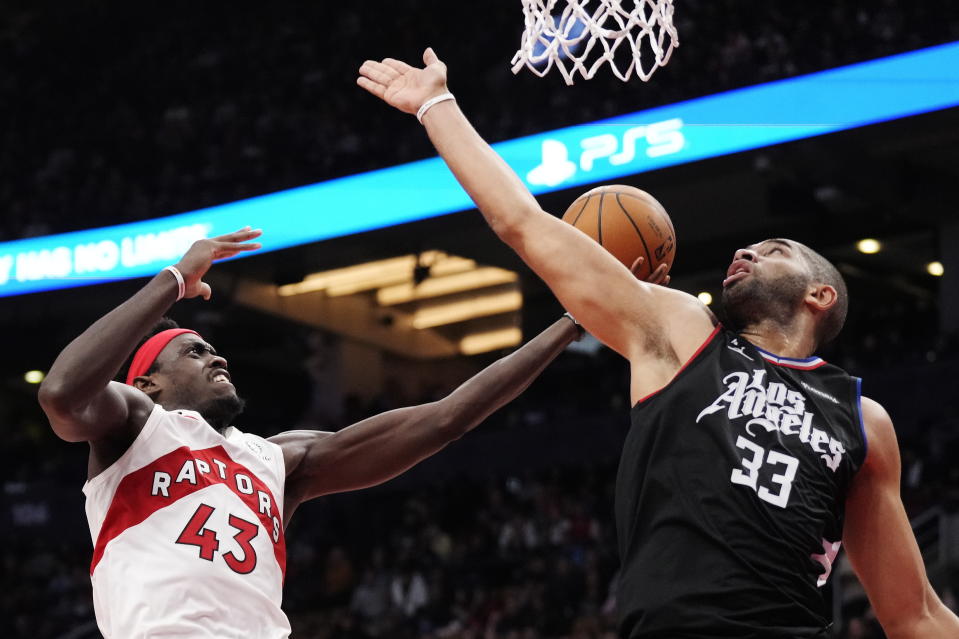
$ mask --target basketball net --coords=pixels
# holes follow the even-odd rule
[[[607,61],[617,77],[626,82],[633,73],[647,82],[655,70],[667,63],[674,48],[679,45],[678,35],[673,23],[673,0],[521,0],[524,8],[525,26],[520,48],[512,59],[512,70],[515,75],[524,65],[542,78],[555,64],[568,85],[572,85],[577,72],[586,80],[591,79],[601,65]],[[558,3],[563,8],[560,13],[557,8]]]

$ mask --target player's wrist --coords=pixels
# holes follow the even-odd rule
[[[423,102],[417,110],[415,114],[418,121],[423,125],[423,118],[429,110],[438,104],[448,101],[455,101],[455,96],[444,87],[443,92],[433,96]]]
[[[177,294],[176,301],[179,301],[184,298],[186,291],[186,285],[185,280],[179,268],[173,264],[164,268],[161,272],[169,272],[173,277],[177,286]]]
[[[568,312],[567,312],[562,316],[569,320],[572,324],[576,330],[577,335],[576,336],[577,341],[582,338],[585,334],[585,330],[579,322]]]

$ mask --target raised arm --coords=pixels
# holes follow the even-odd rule
[[[900,497],[900,458],[895,433],[889,416],[879,404],[864,397],[862,403],[864,424],[869,445],[866,461],[855,477],[846,502],[846,519],[844,541],[850,560],[866,591],[879,621],[889,639],[953,639],[959,636],[959,619],[947,609],[933,590],[928,580],[921,555]]]
[[[154,404],[149,397],[133,387],[111,381],[139,341],[178,298],[178,282],[170,271],[162,271],[128,300],[101,318],[68,345],[56,359],[40,389],[38,399],[57,435],[68,441],[95,441],[107,438],[132,439],[142,427]],[[260,235],[260,231],[247,228],[227,235],[195,242],[176,266],[184,279],[184,298],[201,296],[208,300],[212,290],[202,279],[214,260],[230,257],[240,252],[259,248],[259,244],[247,243]]]
[[[520,179],[475,131],[453,100],[436,103],[422,118],[431,141],[493,229],[542,278],[561,302],[592,334],[631,361],[635,373],[639,362],[646,371],[649,363],[660,358],[675,365],[658,384],[651,380],[651,391],[666,383],[680,363],[691,355],[713,328],[714,318],[698,300],[681,292],[651,286],[634,279],[623,265],[585,235],[541,209]],[[429,48],[424,55],[425,69],[418,69],[396,60],[366,61],[361,68],[357,84],[403,112],[415,113],[427,100],[447,92],[445,66]]]
[[[283,448],[287,469],[285,516],[288,520],[296,506],[303,501],[326,494],[359,489],[379,484],[395,477],[473,429],[491,414],[520,394],[565,347],[578,336],[579,330],[570,319],[563,318],[516,351],[492,364],[464,383],[445,398],[431,403],[389,411],[357,423],[335,433],[316,431],[288,431],[270,439]]]

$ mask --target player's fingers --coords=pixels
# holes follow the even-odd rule
[[[384,99],[386,87],[383,85],[375,82],[366,77],[361,76],[356,79],[358,85],[377,97]]]
[[[236,232],[222,236],[212,238],[213,242],[224,243],[241,243],[256,239],[262,235],[262,229],[251,229],[251,230]]]
[[[360,66],[360,74],[369,78],[375,81],[387,81],[394,76],[395,72],[385,65],[380,62],[371,60],[367,60]]]
[[[650,283],[659,284],[664,284],[666,279],[668,278],[667,271],[667,265],[664,263],[658,266],[649,277],[648,280]]]
[[[387,86],[397,75],[395,71],[384,64],[372,61],[367,61],[360,67],[360,74],[368,78],[373,81]]]
[[[424,52],[423,57],[423,61],[427,66],[433,64],[440,62],[439,58],[431,47],[428,47]]]
[[[392,58],[386,58],[382,60],[382,64],[388,67],[392,71],[398,75],[401,75],[406,73],[413,69],[413,67],[406,63]]]
[[[667,274],[662,284],[664,286],[668,286],[671,280],[671,276]]]
[[[241,251],[255,250],[261,247],[260,242],[229,241],[215,240],[213,244],[214,252],[221,251],[232,251],[236,252]]]
[[[639,272],[642,268],[642,267],[645,262],[645,257],[638,257],[633,263],[630,270],[634,276],[639,277]]]
[[[233,238],[241,234],[249,232],[252,228],[248,226],[235,231],[211,238],[210,239],[215,242],[224,241],[228,241]]]
[[[212,238],[211,239],[215,242],[240,242],[260,236],[262,233],[262,229],[253,229],[249,226],[248,226],[233,232]]]
[[[247,243],[243,244],[224,243],[215,247],[213,253],[213,259],[218,260],[225,259],[236,255],[242,252],[257,250],[262,247],[260,243]]]
[[[381,62],[371,59],[367,59],[361,64],[360,71],[365,72],[372,70],[376,70],[380,67],[383,66]]]
[[[358,71],[361,76],[365,76],[376,63],[371,60],[365,60],[361,65],[358,70]]]

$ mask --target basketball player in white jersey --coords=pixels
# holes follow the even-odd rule
[[[395,108],[418,117],[437,150],[495,232],[546,282],[562,304],[596,337],[630,361],[633,416],[659,409],[655,421],[635,420],[629,436],[643,456],[623,456],[617,485],[617,520],[623,566],[619,587],[620,637],[823,637],[829,632],[820,614],[784,597],[792,588],[813,589],[818,585],[812,570],[820,563],[823,584],[840,543],[819,547],[825,554],[800,554],[810,546],[790,538],[782,513],[807,513],[814,491],[797,490],[791,503],[786,487],[795,478],[831,478],[831,470],[814,458],[801,461],[781,451],[802,450],[809,438],[790,427],[766,432],[770,455],[750,437],[749,425],[733,446],[733,435],[743,427],[716,404],[691,419],[673,419],[695,403],[669,400],[664,406],[656,397],[690,399],[699,387],[685,388],[708,365],[760,366],[756,380],[774,368],[826,368],[812,353],[840,330],[844,318],[845,290],[834,268],[808,248],[788,240],[767,240],[737,251],[724,279],[724,302],[737,330],[722,329],[711,312],[695,298],[681,292],[637,282],[618,261],[582,233],[542,210],[518,177],[474,130],[447,89],[447,69],[431,49],[425,50],[422,69],[391,58],[363,63],[356,83]],[[843,514],[841,540],[889,639],[954,639],[959,636],[959,619],[943,605],[930,585],[899,494],[900,460],[892,421],[880,405],[856,392],[854,411],[860,458],[843,457],[843,462],[857,465],[844,491],[829,492],[828,506]],[[629,537],[637,531],[669,552],[651,555],[646,562],[628,563],[640,552]],[[750,555],[768,556],[766,543],[796,561],[770,568]],[[714,507],[728,502],[755,516],[738,519]],[[710,429],[699,422],[711,411],[732,424]],[[690,454],[687,441],[717,453],[706,461]],[[791,388],[811,405],[823,398],[795,383]],[[735,373],[725,379],[713,375],[710,387],[734,386]],[[686,476],[720,478],[714,482],[689,483]],[[675,542],[694,537],[705,550]],[[639,592],[641,601],[634,608],[622,610]],[[649,509],[634,509],[635,504],[648,504],[665,495]]]
[[[284,638],[291,630],[280,607],[285,563],[284,528],[300,502],[323,495],[373,486],[398,475],[466,433],[522,391],[581,331],[571,319],[563,318],[520,349],[483,370],[441,401],[382,413],[334,433],[298,430],[265,439],[230,426],[244,405],[231,381],[226,362],[198,333],[185,329],[166,329],[147,339],[136,351],[125,384],[111,381],[139,342],[178,299],[211,296],[210,286],[201,279],[214,261],[258,248],[259,231],[248,229],[196,242],[176,266],[164,269],[131,298],[95,323],[61,351],[38,396],[56,434],[68,441],[90,443],[88,479],[83,489],[94,548],[91,570],[97,623],[106,639],[148,637]],[[649,281],[667,282],[662,268]]]

